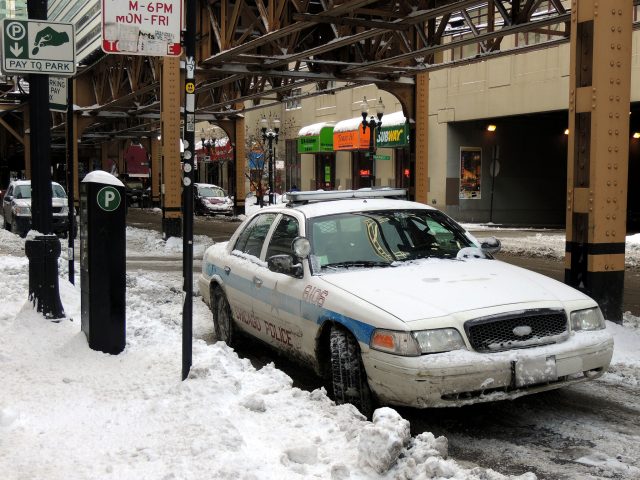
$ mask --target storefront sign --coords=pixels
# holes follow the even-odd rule
[[[298,153],[312,153],[329,152],[333,151],[333,127],[325,127],[320,130],[320,135],[311,135],[301,136],[297,138]]]
[[[379,129],[377,135],[377,146],[391,148],[408,146],[409,142],[409,137],[407,125],[384,126]]]
[[[370,131],[369,127],[364,134],[361,127],[356,130],[340,132],[333,132],[333,142],[335,151],[342,150],[365,150],[369,148],[370,135]]]

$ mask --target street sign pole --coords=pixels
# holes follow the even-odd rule
[[[183,264],[184,288],[182,356],[182,380],[185,380],[188,376],[192,362],[192,317],[193,295],[193,206],[194,196],[193,191],[195,139],[195,88],[196,16],[196,0],[187,0],[186,7],[185,59],[186,71],[185,92],[185,145],[183,163],[184,172],[183,179]]]
[[[56,235],[52,235],[52,196],[50,150],[50,114],[42,112],[42,105],[49,105],[49,82],[48,75],[31,73],[29,77],[30,146],[32,171],[32,204],[32,229],[44,234],[26,241],[25,249],[30,260],[29,277],[29,292],[30,298],[45,317],[52,319],[62,318],[64,313],[59,295],[58,270],[57,261],[60,251],[60,243]],[[29,18],[46,20],[47,12],[47,0],[28,1],[28,12]],[[33,50],[39,48],[35,45]]]

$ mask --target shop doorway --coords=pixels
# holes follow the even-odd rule
[[[335,187],[335,154],[315,154],[315,167],[316,189],[333,190]]]

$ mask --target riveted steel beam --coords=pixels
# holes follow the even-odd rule
[[[606,318],[621,324],[625,258],[626,214],[629,136],[629,111],[631,74],[632,2],[625,0],[611,0],[607,2],[592,0],[573,0],[571,16],[571,47],[568,166],[565,277],[567,283],[589,294],[599,303]]]

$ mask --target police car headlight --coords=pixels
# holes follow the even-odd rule
[[[455,328],[445,328],[441,329],[427,330],[414,332],[415,337],[419,345],[420,350],[423,354],[444,352],[462,349],[467,349],[461,335]]]
[[[605,329],[605,320],[599,308],[596,307],[588,309],[575,311],[570,314],[572,329],[575,331],[583,331]]]
[[[389,353],[405,356],[416,356],[420,355],[419,345],[411,332],[404,332],[378,329],[373,332],[369,346],[373,349]]]
[[[16,216],[26,216],[31,215],[30,207],[24,206],[13,206],[13,211]]]

